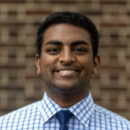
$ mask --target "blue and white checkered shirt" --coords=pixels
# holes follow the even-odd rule
[[[59,130],[59,123],[55,115],[58,111],[63,110],[60,106],[50,99],[46,93],[45,93],[43,98],[42,100],[32,104],[19,109],[12,112],[1,117],[0,118],[0,130]],[[130,122],[122,117],[107,110],[93,103],[92,97],[90,92],[89,95],[85,98],[76,104],[69,108],[67,108],[68,111],[68,109],[72,112],[74,116],[71,117],[67,125],[68,125],[69,130],[130,130]]]

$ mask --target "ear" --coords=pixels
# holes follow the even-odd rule
[[[98,74],[98,68],[100,64],[101,60],[100,62],[100,57],[98,56],[97,55],[94,59],[93,63],[93,67],[92,76],[94,76]]]
[[[36,54],[35,58],[35,62],[37,70],[37,74],[40,74],[41,72],[40,62],[40,58],[39,54]]]

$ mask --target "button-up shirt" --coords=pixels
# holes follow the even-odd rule
[[[76,104],[68,108],[62,108],[52,100],[48,97],[47,93],[45,93],[43,98],[42,100],[29,105],[14,111],[10,113],[0,117],[0,130],[59,130],[59,123],[55,115],[58,111],[63,110],[70,110],[73,114],[73,115],[70,119],[67,125],[69,130],[130,130],[130,122],[124,118],[106,109],[95,104],[94,103],[92,97],[90,92],[83,100],[82,100]]]

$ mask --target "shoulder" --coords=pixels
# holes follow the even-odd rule
[[[3,130],[8,128],[10,130],[12,129],[15,130],[21,127],[23,127],[24,123],[29,124],[27,123],[31,120],[30,119],[32,120],[32,124],[35,120],[38,120],[40,113],[38,109],[38,107],[40,103],[40,101],[39,101],[37,102],[36,102],[21,108],[7,114],[0,117],[0,130]]]
[[[103,123],[106,128],[107,126],[107,129],[114,130],[130,130],[130,121],[129,121],[126,119],[120,116],[119,115],[112,112],[102,107],[95,104],[94,105],[94,115],[93,113],[94,118],[97,118],[95,119],[100,120],[100,122],[102,125]]]

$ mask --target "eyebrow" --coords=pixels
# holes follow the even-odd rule
[[[70,44],[73,46],[84,44],[85,45],[91,45],[89,43],[83,40],[78,40],[73,42]],[[44,44],[47,45],[63,45],[63,43],[59,41],[53,40],[51,40],[46,43]]]
[[[71,46],[72,45],[73,46],[84,44],[85,45],[91,45],[89,43],[83,40],[79,40],[72,42]]]
[[[47,45],[62,45],[63,43],[59,41],[53,40],[51,40],[46,43],[44,44]]]

